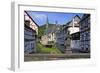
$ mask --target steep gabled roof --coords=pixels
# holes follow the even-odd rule
[[[80,19],[82,19],[77,15],[75,16],[74,17],[74,18],[77,17]]]
[[[81,18],[77,15],[73,17],[71,21],[70,21],[65,25],[68,27],[72,27],[73,26],[73,19],[75,19],[77,17],[79,20],[78,22],[80,21]],[[76,24],[74,26],[78,27],[80,25],[78,23]]]
[[[85,19],[91,16],[89,15],[91,14],[84,14],[81,19],[79,23],[81,22]]]
[[[39,27],[39,26],[32,18],[27,12],[28,11],[24,11],[34,23]]]

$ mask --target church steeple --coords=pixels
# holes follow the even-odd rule
[[[46,25],[45,30],[45,34],[47,34],[49,22],[48,17],[47,15],[46,20]]]
[[[58,21],[55,21],[56,26],[58,23]]]
[[[46,22],[46,29],[48,29],[49,19],[48,21],[48,17],[47,15]]]

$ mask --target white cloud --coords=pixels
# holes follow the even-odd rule
[[[44,14],[33,13],[32,15],[33,17],[34,18],[40,21],[45,21],[47,16]]]

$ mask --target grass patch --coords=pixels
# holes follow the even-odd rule
[[[61,51],[57,48],[56,47],[48,48],[39,43],[37,45],[37,51],[38,53],[42,53],[46,54],[44,53],[51,54],[61,54]]]

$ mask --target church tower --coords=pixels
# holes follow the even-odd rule
[[[46,25],[45,30],[45,34],[47,34],[48,30],[49,20],[48,19],[48,15],[46,18]]]

